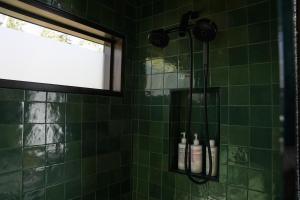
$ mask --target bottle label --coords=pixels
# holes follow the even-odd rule
[[[200,162],[200,155],[202,152],[200,149],[198,150],[194,150],[192,151],[191,162]]]

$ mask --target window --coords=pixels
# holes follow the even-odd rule
[[[76,17],[64,12],[55,10],[41,3],[36,3],[36,5],[27,4],[20,1],[8,1],[0,0],[0,87],[5,87],[46,90],[69,92],[104,94],[121,94],[122,84],[122,63],[124,39],[121,35],[105,29],[100,26]]]

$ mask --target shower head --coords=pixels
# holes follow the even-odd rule
[[[208,19],[204,18],[197,21],[193,29],[193,33],[196,39],[197,39],[204,42],[208,42],[214,40],[216,36],[217,32],[217,28],[216,24],[212,22]]]
[[[148,35],[148,39],[150,43],[154,46],[161,48],[163,48],[167,46],[169,42],[169,37],[167,31],[166,31],[163,29],[159,29],[151,31]]]
[[[148,35],[148,41],[154,46],[161,48],[165,48],[169,43],[170,38],[169,37],[168,33],[179,32],[179,37],[185,37],[185,36],[188,31],[192,30],[193,33],[195,38],[199,40],[204,42],[208,42],[214,40],[216,36],[217,32],[217,28],[216,24],[211,21],[210,20],[205,18],[198,20],[194,23],[189,23],[190,19],[195,19],[199,17],[199,12],[191,11],[189,11],[182,16],[181,21],[179,26],[173,27],[166,29],[158,29],[151,31]]]

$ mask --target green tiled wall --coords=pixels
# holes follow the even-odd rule
[[[131,199],[130,169],[131,163],[131,145],[130,100],[130,93],[126,92],[123,98],[58,93],[8,89],[0,88],[0,200],[7,200],[92,200],[99,199],[104,200]],[[130,0],[121,2],[93,0],[52,1],[48,0],[42,1],[64,10],[96,22],[106,27],[113,29],[126,35],[128,49],[132,48],[134,41],[134,31],[135,2]],[[132,56],[129,52],[126,61],[130,64]]]
[[[93,200],[97,199],[174,200],[223,199],[233,200],[254,199],[281,199],[280,174],[280,159],[277,140],[280,135],[279,112],[277,38],[277,21],[275,0],[138,0],[121,1],[117,0],[40,0],[56,7],[96,22],[126,35],[127,43],[125,77],[125,94],[123,98],[4,89],[0,89],[0,199],[13,200],[17,199],[28,200],[76,199]],[[170,45],[163,50],[150,46],[146,38],[148,31],[177,24],[182,13],[192,9],[201,10],[201,14],[214,20],[220,29],[215,41],[211,43],[210,86],[221,88],[221,160],[220,183],[213,182],[200,186],[191,183],[185,176],[168,172],[168,135],[169,95],[170,89],[188,87],[189,54],[188,39],[178,38],[176,34],[171,35]],[[202,87],[202,48],[200,43],[195,41],[195,87]]]
[[[226,199],[230,200],[281,199],[280,174],[280,158],[278,148],[278,139],[280,135],[279,112],[279,89],[277,43],[277,12],[275,0],[149,0],[142,0],[138,6],[137,31],[137,54],[132,71],[130,75],[136,84],[132,86],[134,90],[133,123],[133,166],[132,170],[133,190],[133,199],[140,200],[171,200]],[[184,38],[178,38],[176,34],[172,34],[169,46],[164,49],[159,49],[149,45],[146,35],[150,30],[178,24],[181,15],[189,10],[200,10],[202,15],[215,21],[219,29],[216,40],[211,43],[210,58],[210,86],[221,88],[221,141],[220,182],[213,182],[200,186],[193,184],[185,176],[168,172],[168,133],[169,95],[170,89],[179,88],[187,88],[188,84],[189,54],[188,40]],[[195,87],[202,87],[202,47],[200,42],[195,41]]]

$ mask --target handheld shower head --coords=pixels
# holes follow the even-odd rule
[[[165,48],[168,44],[170,39],[169,38],[168,33],[163,29],[159,29],[151,31],[148,35],[148,39],[150,43],[154,46],[161,48]]]

